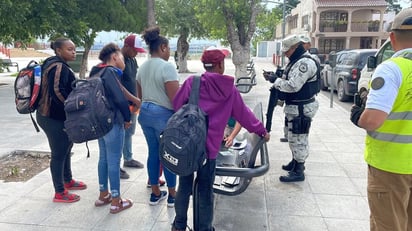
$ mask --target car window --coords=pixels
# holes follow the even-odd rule
[[[346,55],[346,53],[342,52],[337,54],[336,64],[342,64],[343,61]]]
[[[368,52],[360,53],[360,56],[358,64],[358,68],[361,69],[365,66],[367,62],[367,59],[369,56],[373,56],[376,52],[374,51],[370,51],[372,52]]]
[[[347,54],[342,62],[343,65],[353,66],[354,64],[357,60],[357,53],[353,52],[349,52],[351,53],[347,53]]]
[[[377,65],[390,58],[395,52],[393,50],[392,46],[390,42],[387,42],[380,50],[378,54],[377,55]]]

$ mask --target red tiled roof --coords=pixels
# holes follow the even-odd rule
[[[316,5],[319,7],[370,7],[387,6],[387,2],[384,0],[315,0]]]

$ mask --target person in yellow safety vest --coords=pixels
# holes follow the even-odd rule
[[[351,115],[351,121],[356,125],[366,130],[367,134],[365,145],[365,160],[368,164],[368,182],[367,187],[370,212],[370,230],[394,230],[401,231],[412,230],[412,7],[403,10],[395,16],[390,33],[391,44],[395,52],[392,58],[379,65],[373,75],[370,85],[370,91],[366,99],[362,99],[359,103],[352,106]]]

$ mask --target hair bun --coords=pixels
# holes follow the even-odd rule
[[[157,25],[156,27],[147,28],[144,32],[143,38],[148,44],[152,41],[153,41],[157,40],[160,36],[160,29]]]

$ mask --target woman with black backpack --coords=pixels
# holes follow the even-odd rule
[[[123,147],[125,130],[131,126],[131,116],[126,92],[130,95],[120,82],[125,66],[123,54],[118,46],[112,42],[103,47],[99,55],[99,59],[103,62],[92,68],[90,75],[91,76],[101,73],[100,76],[102,80],[106,96],[114,112],[113,127],[106,135],[98,139],[99,151],[98,173],[100,192],[98,200],[95,201],[95,206],[100,207],[111,203],[110,213],[115,214],[132,207],[133,203],[131,199],[122,199],[120,196],[120,163]]]

